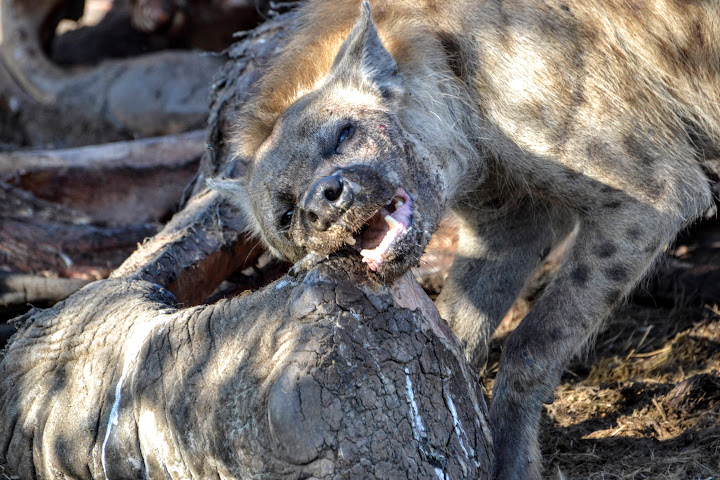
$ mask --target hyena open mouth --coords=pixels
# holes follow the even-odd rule
[[[399,187],[390,203],[379,209],[366,221],[359,232],[352,237],[348,242],[362,254],[362,261],[367,264],[372,271],[377,271],[391,250],[406,234],[410,229],[413,211],[413,202],[409,194],[403,189]]]

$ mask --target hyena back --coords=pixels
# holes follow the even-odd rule
[[[249,167],[243,179],[214,182],[241,206],[254,230],[275,253],[295,262],[310,252],[359,251],[372,270],[391,279],[415,264],[444,210],[453,208],[461,222],[458,255],[437,304],[464,344],[469,361],[483,366],[489,337],[547,253],[573,229],[577,231],[557,275],[506,344],[493,393],[491,409],[497,479],[538,479],[542,470],[536,435],[542,403],[552,401],[553,391],[567,362],[594,334],[611,311],[643,277],[677,232],[712,206],[711,184],[716,178],[706,161],[720,154],[720,21],[720,3],[698,1],[480,0],[374,0],[371,7],[354,0],[314,0],[303,6],[303,23],[239,114],[234,140],[236,153]]]

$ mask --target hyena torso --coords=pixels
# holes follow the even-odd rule
[[[461,222],[458,255],[437,305],[463,342],[470,362],[484,364],[488,339],[533,272],[554,245],[576,228],[576,235],[555,278],[507,342],[493,393],[491,411],[496,457],[494,472],[497,479],[540,479],[537,431],[542,402],[552,401],[553,390],[567,361],[586,343],[617,304],[631,291],[679,230],[706,211],[712,203],[709,174],[704,161],[716,155],[720,146],[720,26],[720,4],[712,2],[578,1],[373,1],[371,10],[357,1],[315,1],[305,4],[302,26],[259,84],[258,91],[240,113],[235,137],[236,151],[250,168],[244,179],[214,182],[244,208],[252,227],[276,253],[294,261],[310,252],[359,251],[372,270],[391,278],[415,264],[445,208],[454,208]]]

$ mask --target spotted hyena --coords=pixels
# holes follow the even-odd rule
[[[578,230],[553,281],[506,343],[492,397],[491,416],[496,456],[494,474],[497,479],[538,479],[541,473],[537,432],[542,403],[549,402],[566,362],[590,339],[615,306],[635,287],[677,232],[712,206],[711,175],[705,160],[718,154],[720,135],[720,2],[684,0],[374,0],[371,5],[352,0],[313,0],[303,6],[301,26],[259,84],[257,92],[240,112],[234,137],[235,151],[250,167],[245,178],[215,182],[242,206],[252,228],[276,254],[294,262],[310,252],[325,254],[341,250],[360,255],[372,271],[391,279],[415,265],[443,213],[451,208],[459,218],[460,239],[456,259],[437,305],[461,340],[473,365],[484,365],[490,335],[547,253],[573,229]]]

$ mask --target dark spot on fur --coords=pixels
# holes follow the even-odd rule
[[[565,335],[562,329],[558,328],[554,328],[550,330],[549,335],[550,339],[553,343],[561,341],[565,336]]]
[[[682,62],[685,63],[690,63],[694,55],[693,55],[692,51],[684,47],[678,47],[678,55]]]
[[[585,102],[585,96],[581,88],[572,89],[571,96],[574,105],[579,105]],[[582,63],[582,61],[578,60],[577,59],[576,63]],[[579,86],[582,87],[582,85]]]
[[[563,11],[569,12],[570,10],[570,9],[567,5],[563,4],[561,4],[560,7]]]
[[[605,270],[605,274],[607,278],[613,281],[618,282],[623,282],[627,281],[629,276],[627,268],[623,264],[617,263]]]
[[[657,200],[664,196],[666,192],[666,182],[663,180],[657,180],[650,177],[646,179],[645,186],[645,193],[649,199],[653,200]]]
[[[605,242],[600,245],[596,251],[597,256],[601,258],[608,258],[613,256],[617,251],[617,247],[611,242]]]
[[[720,147],[714,142],[706,129],[696,122],[688,118],[683,118],[684,130],[690,141],[692,146],[697,153],[699,158],[715,158],[720,156]]]
[[[704,47],[705,43],[705,37],[703,31],[702,23],[700,21],[696,21],[693,26],[693,33],[697,41],[699,46]]]
[[[645,8],[645,2],[641,0],[631,0],[623,4],[629,13],[636,15],[642,12]]]
[[[615,290],[611,290],[606,296],[605,299],[608,305],[615,305],[621,301],[623,297],[622,291],[618,289],[613,289]]]
[[[571,273],[571,277],[574,283],[579,286],[585,286],[589,280],[590,276],[590,270],[587,265],[583,264],[579,264]]]
[[[581,175],[581,173],[577,171],[573,170],[565,170],[565,175],[568,180],[574,181],[578,179]]]
[[[626,232],[628,236],[631,240],[639,240],[642,235],[642,230],[639,225],[634,225],[632,226],[626,230]]]
[[[546,247],[545,250],[544,248],[540,254],[540,258],[542,259],[545,259],[549,254],[551,250],[551,248],[550,247]]]
[[[491,208],[497,210],[501,209],[505,204],[505,198],[498,196],[499,197],[494,197],[489,200],[488,200],[486,204]]]
[[[380,89],[382,98],[386,100],[392,99],[394,97],[394,93],[392,89],[388,88],[385,88],[381,87]]]
[[[622,206],[622,202],[620,201],[610,201],[612,202],[607,202],[603,204],[604,209],[605,208],[612,209],[617,209]]]
[[[586,145],[586,153],[590,159],[596,161],[604,159],[610,155],[610,150],[609,145],[605,142],[598,139],[593,139]]]
[[[446,32],[442,32],[438,34],[441,45],[446,54],[448,66],[456,77],[462,79],[464,76],[464,72],[461,57],[461,50],[459,42],[455,35]]]
[[[641,161],[643,165],[648,166],[652,165],[657,159],[649,153],[647,149],[642,144],[634,135],[628,135],[623,139],[623,144],[627,153],[632,157]]]

